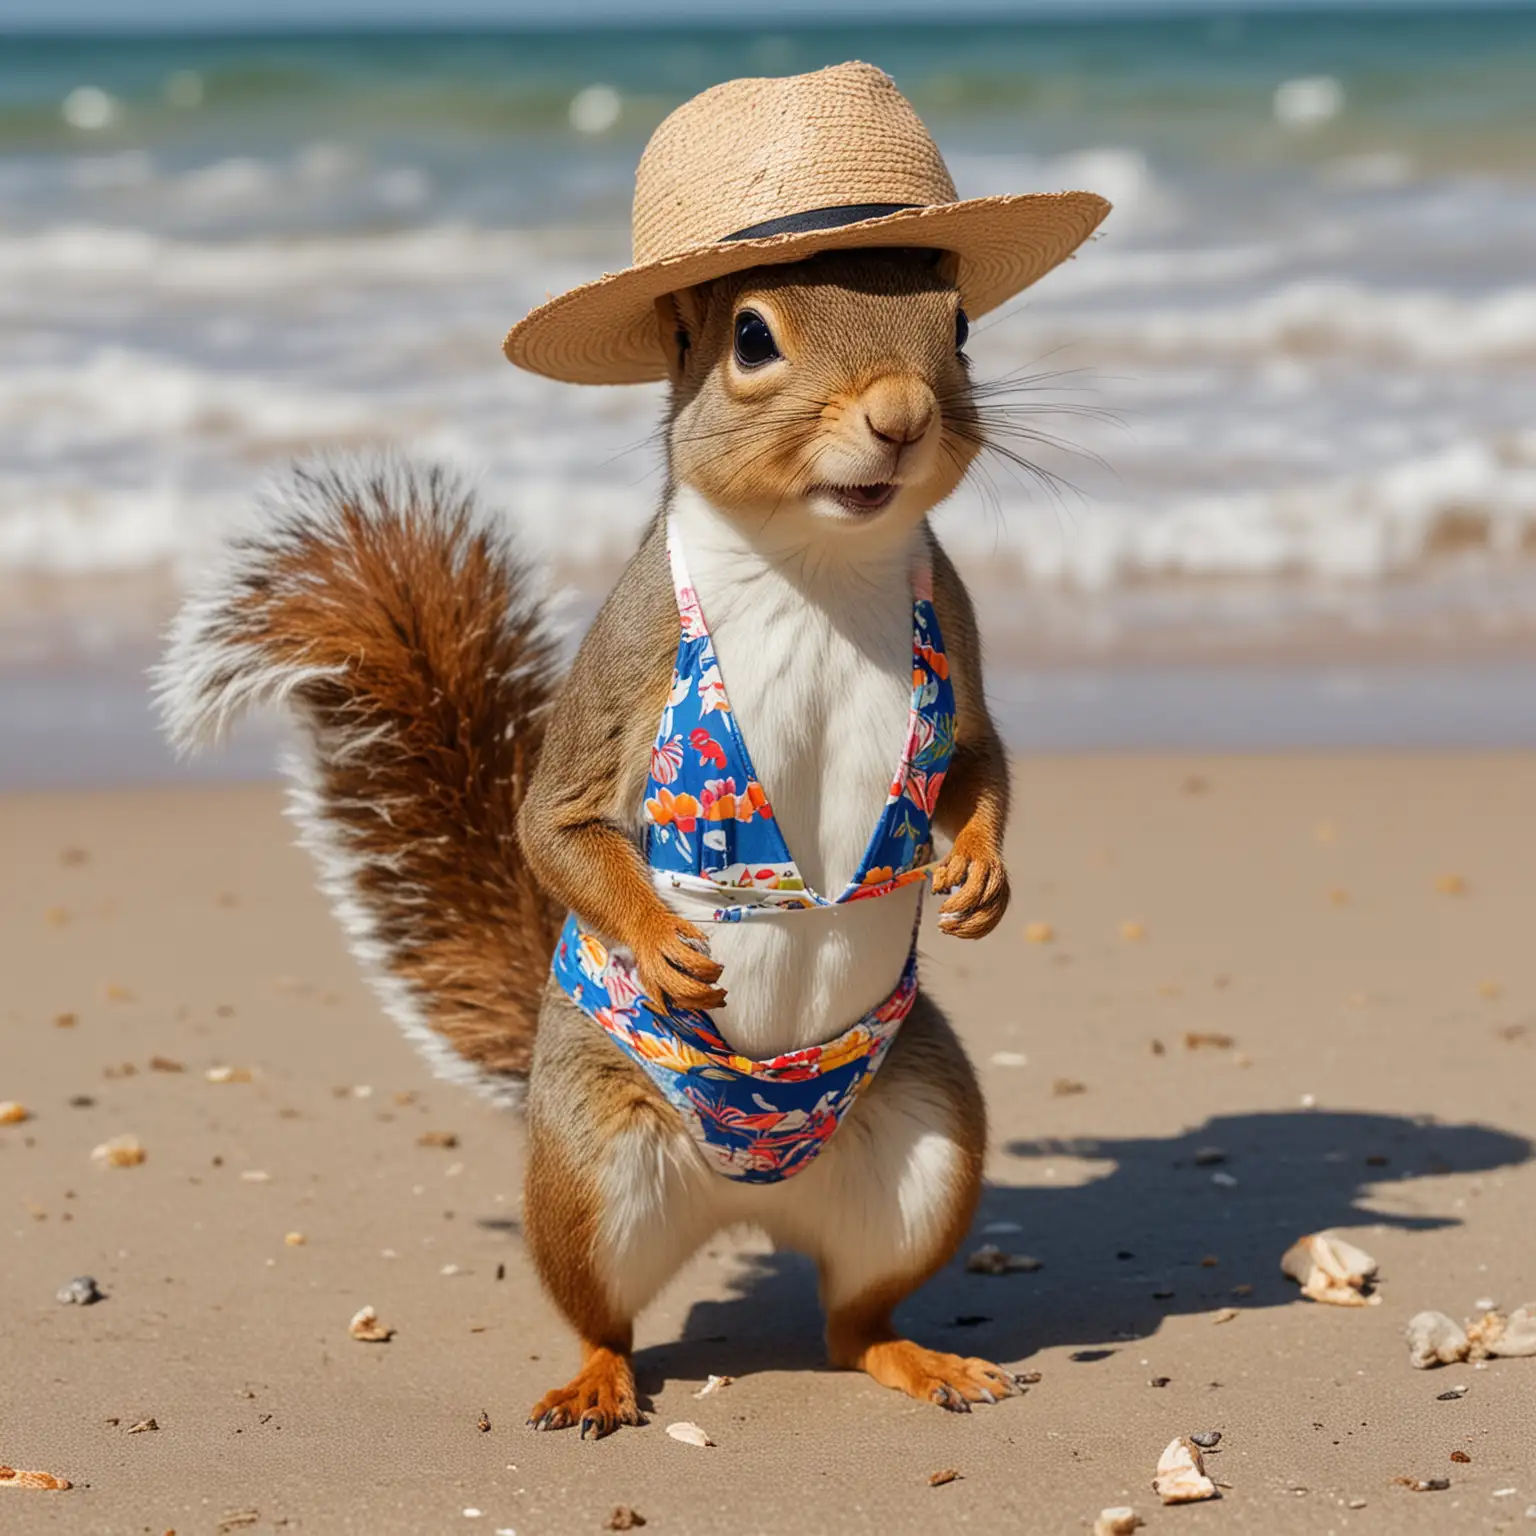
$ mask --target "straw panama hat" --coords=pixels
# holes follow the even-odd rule
[[[998,196],[961,201],[935,144],[913,108],[883,71],[865,63],[850,62],[799,76],[734,80],[712,87],[675,110],[655,131],[638,166],[632,221],[633,264],[547,301],[511,329],[503,345],[508,361],[533,372],[573,383],[621,384],[662,380],[667,370],[655,302],[666,295],[751,267],[797,261],[826,250],[920,246],[954,253],[963,303],[973,318],[995,308],[1068,258],[1092,233],[1111,208],[1104,198],[1087,192]]]

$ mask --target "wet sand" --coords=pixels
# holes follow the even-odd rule
[[[1134,1503],[1153,1531],[1439,1532],[1531,1528],[1534,1360],[1412,1371],[1400,1334],[1424,1306],[1467,1317],[1482,1297],[1513,1307],[1536,1294],[1536,944],[1535,758],[1510,756],[1084,757],[1023,761],[1011,853],[1016,905],[999,934],[973,948],[932,936],[925,976],[959,1022],[991,1101],[989,1190],[973,1236],[1043,1260],[1040,1271],[990,1279],[952,1266],[908,1304],[902,1320],[922,1340],[1042,1373],[1024,1397],[959,1418],[821,1367],[811,1271],[750,1238],[712,1243],[641,1321],[638,1364],[653,1423],[595,1445],[524,1429],[527,1406],[574,1370],[574,1344],[535,1286],[519,1241],[520,1124],[429,1076],[360,983],[268,786],[0,798],[1,1098],[22,1100],[34,1118],[0,1131],[0,1461],[69,1477],[69,1493],[0,1490],[5,1532],[600,1532],[619,1504],[638,1510],[655,1533],[976,1529],[1053,1533],[1086,1529],[1102,1506]],[[1277,1266],[1294,1236],[1337,1226],[1381,1260],[1381,1306],[1347,1311],[1302,1301]],[[1164,1511],[1147,1486],[1164,1444],[1195,1430],[1220,1430],[1219,1502]],[[123,1132],[143,1141],[142,1167],[95,1169],[90,1149]],[[388,1345],[352,1342],[346,1323],[367,1302],[398,1332]],[[55,1302],[59,1285],[94,1274],[108,1299],[85,1309]],[[677,1444],[662,1427],[689,1418],[710,1431],[714,1449]],[[1449,1477],[1447,1491],[1410,1493],[1396,1477]],[[738,1380],[710,1398],[692,1396],[712,1371]],[[251,1069],[251,1082],[208,1082],[219,1065]],[[1052,924],[1050,943],[1024,941],[1028,922]]]

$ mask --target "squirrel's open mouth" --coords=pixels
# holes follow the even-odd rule
[[[893,483],[877,483],[879,484],[848,486],[826,485],[815,487],[813,494],[824,494],[837,502],[847,510],[862,513],[879,511],[889,505],[900,487]]]

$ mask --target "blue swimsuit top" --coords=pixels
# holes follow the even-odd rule
[[[669,529],[668,548],[680,620],[680,634],[669,694],[652,750],[645,805],[645,853],[657,887],[705,897],[705,920],[721,923],[793,917],[858,900],[877,898],[924,879],[932,862],[931,819],[954,747],[955,698],[932,599],[931,568],[925,552],[913,571],[912,694],[906,735],[887,798],[858,868],[843,891],[832,900],[808,888],[791,855],[730,706],[711,638],[674,530]],[[916,932],[901,979],[889,997],[829,1042],[758,1062],[732,1051],[705,1011],[667,1006],[643,993],[631,957],[582,928],[573,912],[563,929],[553,961],[553,977],[579,1007],[652,1077],[717,1172],[748,1182],[777,1182],[807,1167],[869,1083],[911,1007],[916,993]]]

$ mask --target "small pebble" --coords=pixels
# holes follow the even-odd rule
[[[290,1231],[285,1236],[285,1244],[292,1247],[303,1246],[307,1240],[304,1233],[296,1231]]]
[[[128,1434],[135,1434],[158,1431],[160,1427],[155,1418],[149,1417],[132,1424],[127,1431]]]
[[[1223,1188],[1233,1188],[1238,1187],[1239,1181],[1235,1176],[1220,1169],[1210,1176],[1212,1184]]]
[[[1200,1147],[1195,1153],[1193,1160],[1196,1166],[1215,1166],[1227,1162],[1228,1155],[1223,1149],[1213,1146]]]
[[[1043,944],[1051,942],[1055,937],[1054,927],[1050,923],[1041,921],[1027,923],[1024,929],[1024,937],[1027,942],[1034,944]]]
[[[1438,877],[1435,883],[1435,887],[1438,893],[1445,895],[1461,895],[1466,893],[1467,883],[1464,877],[1458,874],[1448,873]]]
[[[1142,940],[1145,936],[1145,928],[1139,921],[1127,920],[1120,924],[1120,935],[1124,940],[1133,942]]]
[[[1213,1449],[1223,1438],[1221,1431],[1213,1430],[1191,1433],[1189,1439],[1202,1449]]]
[[[1149,1386],[1156,1388],[1164,1388],[1171,1384],[1171,1378],[1166,1376],[1157,1376],[1149,1379]]]
[[[124,1134],[100,1144],[91,1151],[91,1160],[101,1167],[106,1168],[130,1167],[140,1165],[146,1161],[147,1154],[135,1135]]]
[[[1436,1401],[1456,1401],[1465,1396],[1469,1388],[1464,1385],[1437,1394]]]
[[[934,1487],[943,1486],[960,1479],[961,1475],[957,1469],[947,1468],[942,1470],[931,1473],[928,1479],[929,1486]]]
[[[1212,1324],[1224,1324],[1236,1319],[1240,1315],[1238,1309],[1231,1307],[1225,1307],[1218,1310],[1212,1317]]]
[[[1352,1510],[1358,1510],[1367,1507],[1368,1501],[1362,1498],[1356,1498],[1348,1501],[1347,1507]]]
[[[1103,1509],[1096,1520],[1093,1529],[1093,1536],[1130,1536],[1145,1523],[1129,1505]]]
[[[61,1304],[89,1306],[105,1298],[93,1276],[81,1276],[71,1280],[56,1292],[56,1299]]]
[[[21,1123],[31,1118],[29,1109],[17,1101],[0,1101],[0,1125],[8,1125]]]

